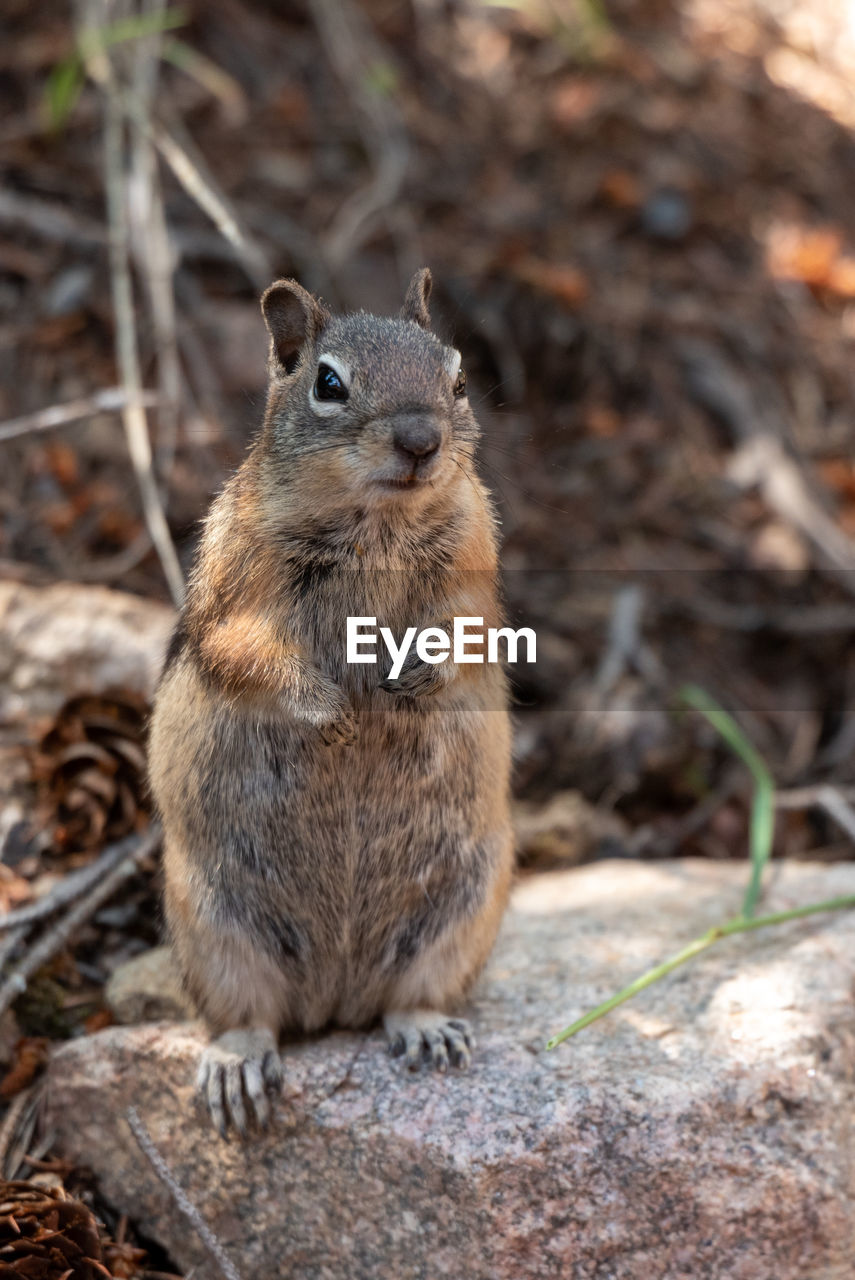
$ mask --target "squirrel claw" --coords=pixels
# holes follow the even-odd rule
[[[282,1085],[282,1067],[272,1032],[256,1031],[231,1031],[215,1040],[203,1053],[196,1083],[197,1095],[221,1137],[227,1141],[231,1127],[243,1138],[247,1138],[252,1128],[265,1129],[271,1121],[270,1099],[280,1092]]]
[[[474,1047],[474,1037],[469,1023],[462,1019],[448,1019],[446,1015],[429,1010],[418,1010],[407,1013],[385,1015],[384,1025],[390,1041],[389,1052],[392,1057],[404,1057],[407,1068],[413,1072],[426,1065],[444,1074],[450,1065],[463,1069],[471,1064],[471,1051]]]

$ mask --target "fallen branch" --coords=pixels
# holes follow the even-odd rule
[[[75,933],[137,870],[141,861],[158,847],[161,838],[160,827],[152,827],[144,836],[129,838],[125,845],[125,856],[89,894],[71,908],[25,955],[18,965],[0,987],[0,1015],[5,1012],[19,995],[26,990],[29,980],[65,946]]]
[[[227,1280],[241,1280],[240,1274],[225,1252],[222,1244],[206,1222],[187,1194],[177,1181],[164,1157],[155,1144],[135,1107],[131,1106],[126,1110],[126,1119],[137,1143],[158,1177],[168,1189],[177,1207],[191,1224],[220,1270]]]
[[[0,424],[0,442],[35,432],[39,432],[89,418],[100,412],[124,411],[130,403],[128,393],[122,386],[103,390],[88,397],[49,407]],[[150,391],[141,391],[139,401],[143,407],[152,407],[158,403],[158,395]]]
[[[18,908],[0,916],[0,932],[29,925],[47,917],[81,896],[104,875],[136,849],[138,837],[131,836],[109,847],[92,863],[66,875],[46,894],[35,902]]]

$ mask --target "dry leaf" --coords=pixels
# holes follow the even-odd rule
[[[844,238],[841,230],[833,226],[814,228],[791,225],[778,225],[771,230],[767,250],[767,261],[770,274],[779,279],[800,281],[814,289],[826,289],[842,297],[855,297],[855,257],[844,252]]]
[[[513,263],[511,269],[519,279],[568,306],[577,307],[587,299],[589,292],[589,283],[579,268],[569,263],[559,264],[532,257],[524,257]]]
[[[9,1099],[30,1085],[47,1060],[49,1041],[43,1037],[23,1037],[16,1043],[12,1064],[0,1083],[0,1098]]]

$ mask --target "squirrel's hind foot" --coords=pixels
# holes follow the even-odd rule
[[[389,1040],[389,1052],[393,1057],[403,1056],[408,1069],[416,1070],[426,1065],[444,1073],[450,1064],[463,1070],[469,1066],[475,1042],[470,1024],[465,1019],[453,1018],[430,1009],[420,1009],[411,1011],[389,1013],[384,1016],[384,1028]]]
[[[196,1082],[197,1094],[221,1137],[227,1138],[230,1126],[234,1128],[242,1138],[246,1138],[253,1127],[265,1129],[271,1120],[271,1099],[277,1097],[282,1087],[282,1069],[275,1037],[271,1031],[265,1029],[229,1031],[213,1041],[203,1053]]]

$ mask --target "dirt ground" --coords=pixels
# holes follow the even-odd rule
[[[334,306],[394,312],[413,269],[431,265],[437,327],[461,349],[484,434],[479,465],[499,504],[509,616],[538,630],[539,662],[515,669],[518,798],[534,805],[572,788],[604,820],[608,852],[745,857],[750,791],[745,777],[711,729],[679,703],[684,682],[698,684],[739,719],[784,789],[854,786],[855,469],[853,459],[855,296],[855,28],[843,4],[693,0],[505,0],[494,6],[475,0],[314,0],[282,6],[257,0],[191,0],[159,36],[114,40],[112,72],[145,98],[148,123],[178,144],[183,169],[127,125],[127,205],[142,384],[161,396],[148,418],[170,530],[186,573],[210,496],[240,460],[263,409],[265,342],[257,294],[276,275],[294,275]],[[26,582],[95,581],[166,601],[165,577],[149,541],[119,413],[93,410],[66,425],[4,433],[5,423],[118,386],[103,158],[104,86],[83,75],[66,6],[6,0],[0,28],[0,575]],[[33,726],[34,796],[59,842],[39,844],[31,873],[85,855],[145,820],[144,706],[72,706],[58,724]],[[775,854],[831,858],[852,856],[839,825],[811,801],[781,810]],[[119,783],[69,807],[68,746],[101,739],[125,741]],[[150,876],[141,878],[114,906],[126,916],[88,932],[66,964],[95,965],[109,927],[156,936]],[[224,210],[240,230],[242,250],[223,236]],[[157,221],[162,212],[168,252],[158,254]],[[31,1034],[56,1031],[23,1017]]]

